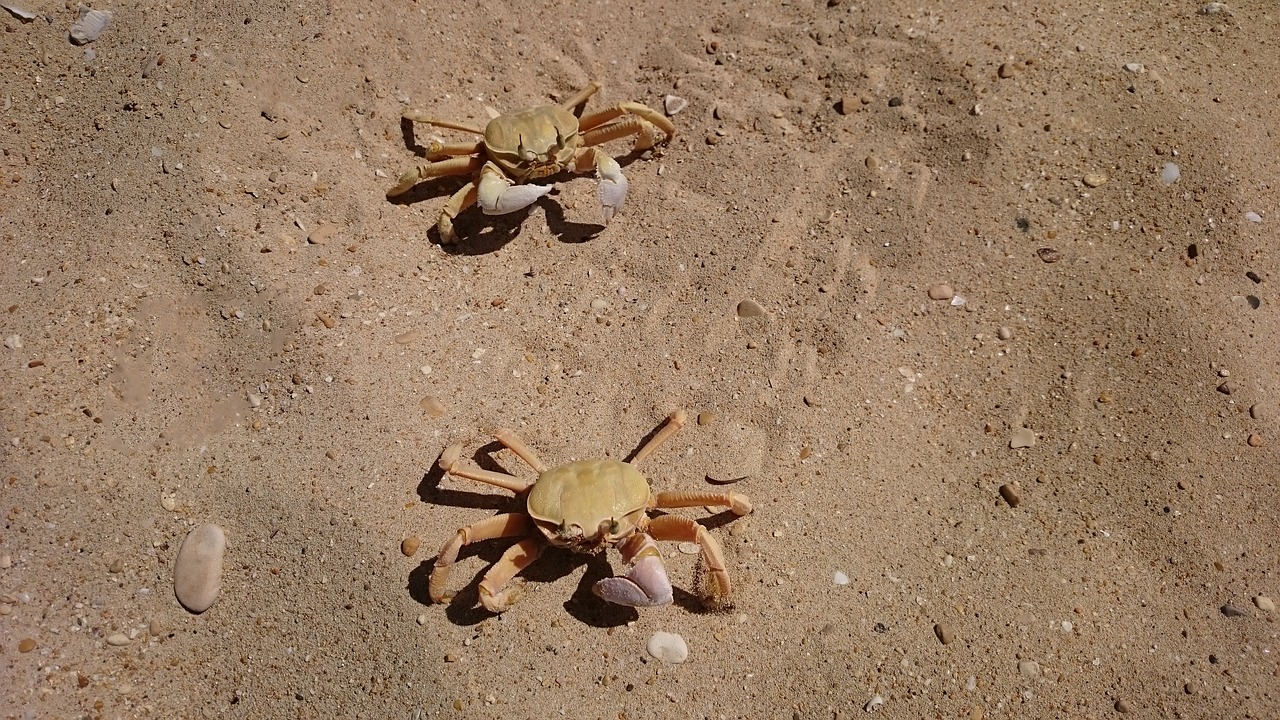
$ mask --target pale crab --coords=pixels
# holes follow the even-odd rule
[[[673,601],[673,591],[655,541],[664,540],[696,543],[700,548],[699,582],[701,599],[712,609],[729,606],[731,586],[720,545],[700,523],[671,513],[649,518],[648,510],[702,506],[728,507],[737,517],[751,513],[752,507],[746,496],[735,492],[653,492],[637,465],[684,425],[687,413],[680,409],[670,414],[666,422],[629,462],[606,459],[580,460],[549,469],[511,429],[496,432],[494,437],[539,473],[536,480],[529,481],[507,474],[460,464],[461,445],[451,445],[442,453],[438,465],[447,474],[504,488],[525,497],[526,512],[499,514],[462,528],[442,547],[429,578],[429,595],[435,603],[450,600],[454,594],[447,587],[451,570],[463,546],[488,539],[520,537],[484,575],[478,587],[480,602],[492,613],[505,612],[519,597],[519,586],[511,584],[514,577],[539,557],[547,544],[594,555],[612,547],[619,549],[629,568],[625,575],[602,579],[593,586],[594,595],[612,603],[635,607],[664,605]]]
[[[480,141],[445,143],[432,140],[427,150],[428,162],[404,173],[396,185],[386,192],[388,199],[401,195],[422,180],[479,173],[478,179],[467,183],[447,200],[437,224],[442,243],[456,242],[453,221],[461,211],[478,202],[485,215],[506,214],[526,207],[553,190],[553,186],[526,184],[568,170],[581,174],[595,168],[599,178],[599,193],[606,225],[624,204],[628,182],[616,160],[596,146],[612,140],[635,136],[633,151],[647,150],[676,136],[675,126],[661,113],[640,103],[624,102],[578,119],[572,112],[602,88],[595,82],[558,105],[542,105],[496,116],[482,130],[464,123],[435,119],[419,112],[406,112],[403,117],[407,121],[462,131],[482,136]]]

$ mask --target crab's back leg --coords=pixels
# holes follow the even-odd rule
[[[571,112],[579,106],[584,104],[588,99],[601,89],[601,85],[596,82],[591,82],[590,84],[571,97],[562,102],[560,106],[565,110]]]
[[[460,529],[442,548],[437,558],[428,583],[429,595],[434,602],[443,602],[454,596],[447,588],[450,573],[462,547],[473,543],[491,539],[527,535],[532,531],[532,520],[524,513],[509,513],[494,516]]]
[[[547,467],[538,456],[518,435],[514,430],[507,428],[502,428],[495,433],[495,437],[505,446],[511,450],[533,469],[540,474],[546,472]]]
[[[476,182],[468,182],[450,197],[442,209],[437,224],[442,244],[451,244],[457,240],[452,221],[464,210],[477,202],[478,193]]]
[[[484,130],[463,123],[433,118],[419,111],[407,111],[401,116],[406,120],[416,123],[425,124],[438,127],[463,131],[478,135],[484,135]]]
[[[523,493],[533,482],[504,473],[486,470],[476,467],[470,467],[460,464],[461,445],[456,444],[447,447],[440,457],[438,465],[445,473],[454,476],[478,481],[506,489],[518,494]]]
[[[623,542],[619,548],[625,561],[631,566],[625,576],[617,576],[599,580],[592,588],[594,594],[607,601],[625,606],[644,607],[668,604],[673,601],[673,591],[661,558],[660,551],[652,537],[644,533],[636,533]]]
[[[419,182],[424,180],[448,176],[466,175],[475,173],[483,168],[485,161],[483,157],[453,157],[448,159],[425,163],[403,173],[396,185],[386,192],[387,198],[393,198],[406,192]]]
[[[629,461],[630,465],[637,466],[649,455],[683,427],[688,418],[685,410],[679,409],[672,412],[659,430],[645,445],[641,447]]]
[[[701,556],[699,590],[704,600],[714,607],[725,607],[730,603],[731,585],[725,565],[723,552],[718,542],[707,531],[703,526],[690,519],[674,515],[664,515],[651,520],[647,531],[657,540],[684,542],[695,542],[701,549]]]
[[[632,102],[623,102],[613,107],[590,114],[580,119],[579,128],[582,135],[584,144],[590,146],[633,135],[636,137],[633,150],[645,150],[660,142],[655,131],[660,131],[666,136],[660,139],[667,142],[676,135],[676,127],[670,120],[657,111],[643,104]]]
[[[752,505],[747,497],[739,493],[726,491],[722,492],[696,491],[664,491],[657,494],[654,498],[653,508],[673,508],[684,507],[717,506],[727,507],[736,515],[741,516],[749,514],[752,510]]]
[[[520,595],[520,586],[510,586],[511,580],[540,556],[544,548],[542,539],[531,537],[521,540],[506,550],[502,556],[485,574],[479,586],[479,597],[485,608],[494,613],[502,613],[518,600]]]

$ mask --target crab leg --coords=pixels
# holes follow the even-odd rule
[[[502,171],[497,165],[491,162],[486,162],[481,170],[478,191],[478,201],[484,213],[489,215],[504,214],[519,210],[530,205],[553,189],[551,185],[542,186],[529,184],[515,185]]]
[[[442,209],[437,224],[442,244],[450,244],[456,242],[457,238],[452,221],[465,209],[476,203],[478,194],[475,182],[468,182],[450,197]]]
[[[592,588],[594,594],[609,602],[630,607],[644,607],[670,604],[673,599],[673,590],[660,556],[660,552],[653,538],[644,533],[637,533],[628,538],[619,548],[630,568],[625,576],[617,576],[600,580]]]
[[[561,103],[561,107],[567,111],[572,111],[579,106],[583,104],[592,96],[601,89],[601,84],[592,81],[588,86]]]
[[[652,147],[660,141],[655,134],[660,130],[665,136],[661,141],[670,141],[676,134],[676,128],[670,120],[655,110],[643,104],[632,102],[624,102],[610,108],[592,113],[580,119],[579,126],[585,145],[591,146],[633,135],[637,136],[632,150],[644,150]]]
[[[454,596],[447,589],[449,575],[462,547],[480,541],[499,538],[526,535],[531,531],[531,519],[523,513],[508,513],[494,516],[460,529],[442,548],[438,555],[428,583],[429,595],[434,602],[443,602]],[[518,572],[516,569],[508,578]]]
[[[710,506],[721,506],[729,508],[735,515],[741,516],[749,514],[752,510],[752,506],[747,496],[734,492],[713,492],[699,491],[695,492],[677,491],[664,491],[656,495],[653,508],[668,508]]]
[[[430,117],[419,111],[409,111],[402,114],[402,117],[407,120],[416,123],[426,124],[438,127],[463,131],[478,135],[483,135],[485,131],[466,124],[454,121],[435,119]]]
[[[520,598],[521,591],[520,586],[509,586],[512,579],[537,559],[542,553],[545,544],[539,539],[530,537],[521,540],[506,550],[500,559],[485,574],[479,586],[479,597],[483,606],[491,612],[499,614],[505,611]]]
[[[533,469],[540,474],[546,472],[547,467],[530,447],[511,429],[503,428],[495,432],[495,437],[505,446],[511,450]]]
[[[723,552],[718,542],[706,530],[703,526],[690,519],[673,515],[665,515],[653,519],[650,523],[648,530],[654,539],[681,542],[695,542],[701,547],[701,563],[698,569],[698,575],[705,581],[700,583],[705,601],[715,607],[725,607],[728,603],[731,591],[731,583],[725,567]]]
[[[679,409],[671,413],[662,427],[645,445],[638,450],[628,463],[636,467],[649,455],[668,439],[682,428],[688,418],[685,410]]]
[[[422,164],[402,174],[396,185],[386,192],[387,198],[393,198],[406,192],[420,181],[441,177],[471,174],[481,169],[484,164],[483,158],[475,157],[453,157],[451,158]]]
[[[460,465],[461,444],[448,446],[441,455],[438,464],[441,470],[452,476],[474,480],[506,489],[518,494],[523,493],[533,483],[508,474],[486,470],[476,467],[468,467]]]

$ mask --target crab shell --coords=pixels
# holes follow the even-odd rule
[[[577,117],[559,106],[548,105],[527,109],[497,117],[490,121],[484,129],[484,142],[487,154],[506,173],[518,183],[551,176],[565,169],[573,160],[582,143]]]
[[[576,461],[550,469],[540,475],[528,492],[527,511],[550,544],[586,553],[595,553],[614,545],[646,526],[651,495],[649,481],[631,464],[608,459]]]

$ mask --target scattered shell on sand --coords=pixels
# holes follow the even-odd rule
[[[680,635],[661,631],[657,631],[652,635],[647,644],[647,652],[652,656],[667,663],[676,664],[682,663],[687,659],[689,652],[686,642]]]
[[[1034,431],[1027,428],[1018,428],[1012,435],[1010,441],[1010,447],[1015,449],[1033,447],[1036,439]]]
[[[206,524],[197,527],[188,534],[180,549],[174,565],[175,596],[185,608],[194,613],[202,613],[216,601],[219,591],[226,541],[224,531],[216,525]]]
[[[113,15],[108,11],[104,11],[82,8],[80,17],[73,24],[69,31],[70,41],[76,45],[82,45],[90,43],[98,39],[111,23]]]
[[[37,18],[38,14],[25,9],[16,5],[9,3],[0,3],[0,6],[23,22],[29,22]]]
[[[664,104],[664,110],[668,116],[674,116],[686,108],[688,104],[687,100],[679,96],[673,95],[666,95],[663,100]]]

